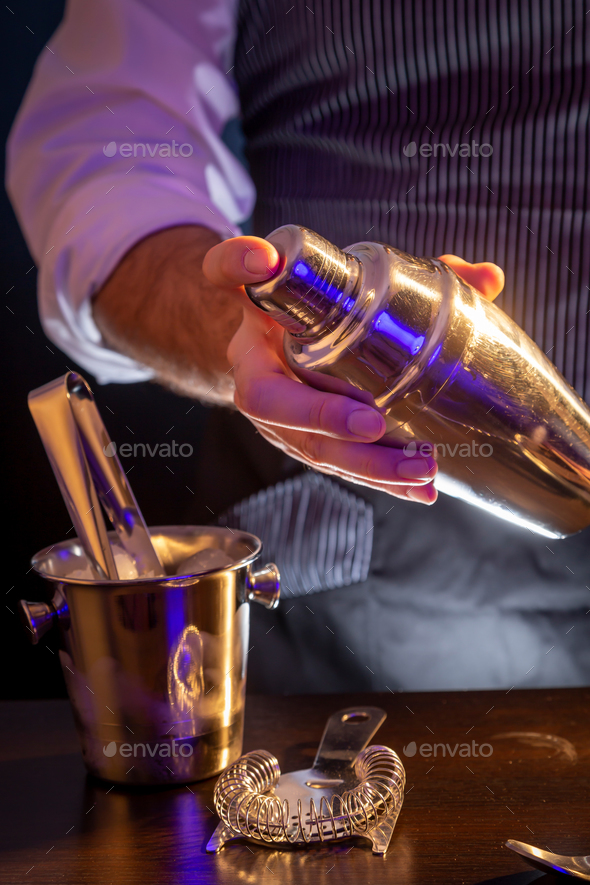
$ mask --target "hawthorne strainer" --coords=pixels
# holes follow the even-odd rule
[[[383,855],[387,852],[393,831],[403,803],[405,780],[405,771],[399,756],[387,747],[378,745],[366,746],[387,716],[380,708],[363,706],[340,710],[328,719],[312,768],[281,774],[277,759],[267,750],[256,750],[242,756],[219,777],[214,792],[215,807],[221,821],[207,845],[207,851],[217,852],[231,839],[246,838],[262,845],[270,845],[276,848],[332,841],[358,836],[370,839],[374,854]]]

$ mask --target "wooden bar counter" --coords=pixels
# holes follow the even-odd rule
[[[263,748],[275,753],[283,771],[311,766],[327,716],[341,708],[361,703],[382,706],[389,716],[372,741],[395,748],[405,763],[407,778],[405,802],[386,858],[373,856],[368,840],[356,839],[315,847],[279,851],[241,841],[230,843],[217,855],[206,854],[205,847],[218,821],[213,808],[214,779],[179,788],[125,789],[91,779],[85,774],[68,701],[14,701],[0,703],[0,884],[59,883],[66,885],[169,885],[263,883],[306,885],[310,883],[425,885],[523,885],[530,882],[578,881],[530,870],[522,859],[502,846],[509,837],[565,854],[590,854],[590,688],[546,690],[278,697],[249,696],[247,706],[244,751]]]

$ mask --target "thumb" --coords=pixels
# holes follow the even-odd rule
[[[224,288],[237,288],[243,285],[249,285],[270,278],[278,268],[280,260],[276,249],[266,240],[250,236],[244,236],[229,239],[216,245],[207,252],[203,261],[203,273],[212,284]]]

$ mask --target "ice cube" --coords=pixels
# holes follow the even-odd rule
[[[69,580],[81,579],[88,580],[95,580],[95,576],[89,565],[85,567],[71,571],[67,576]]]
[[[132,580],[138,578],[138,573],[135,561],[128,553],[121,548],[113,545],[112,549],[119,580]]]
[[[175,573],[176,575],[199,574],[209,571],[227,568],[233,564],[235,560],[229,556],[226,552],[217,548],[208,547],[201,550],[181,562],[177,568]]]

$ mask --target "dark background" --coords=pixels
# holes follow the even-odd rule
[[[1,441],[3,536],[2,614],[0,624],[2,669],[1,698],[40,698],[66,695],[57,653],[57,631],[51,631],[38,646],[30,646],[16,612],[19,598],[42,599],[41,580],[30,569],[30,557],[40,549],[65,539],[71,523],[27,406],[27,392],[79,367],[44,336],[38,317],[36,302],[36,270],[4,188],[0,202],[2,241],[0,283],[4,297],[0,355],[2,362],[3,417]],[[182,398],[152,383],[99,386],[87,375],[111,438],[118,444],[140,442],[152,446],[172,441],[193,445],[192,457],[128,457],[123,460],[135,493],[149,525],[209,522],[198,496],[196,471],[205,425],[212,410],[192,400]],[[8,133],[31,76],[36,59],[59,24],[63,14],[64,0],[19,0],[0,10],[1,58],[0,141],[3,151]],[[226,130],[226,143],[240,154],[240,129],[235,123]]]

